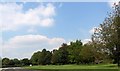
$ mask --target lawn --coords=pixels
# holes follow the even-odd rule
[[[24,67],[26,69],[41,70],[44,71],[61,71],[65,70],[70,71],[118,71],[118,68],[116,64],[99,64],[97,65],[44,65],[34,66]]]

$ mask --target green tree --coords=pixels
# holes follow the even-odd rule
[[[14,60],[13,58],[14,64],[15,62],[14,66],[18,66],[16,67],[21,66],[20,61],[20,59],[19,61],[16,57]]]
[[[67,52],[68,45],[65,43],[63,43],[59,49],[59,55],[60,59],[59,57],[59,63],[63,64],[67,64],[68,62],[68,50]]]
[[[45,64],[44,62],[45,66],[47,64],[51,64],[52,53],[49,51],[47,51],[44,59],[45,59]]]
[[[84,46],[81,50],[80,54],[81,62],[82,63],[88,64],[89,63],[93,63],[95,59],[94,56],[95,53],[94,48],[88,45],[84,45]]]
[[[26,66],[30,65],[30,60],[27,58],[25,58],[21,60],[21,62],[22,66]]]
[[[46,49],[43,49],[41,53],[40,51],[34,53],[31,58],[30,60],[33,65],[44,65],[52,63],[51,62],[52,53],[50,51],[46,51]]]
[[[82,48],[82,44],[81,40],[77,40],[74,42],[70,42],[70,44],[68,48],[68,52],[69,56],[68,54],[69,62],[70,63],[74,64],[75,63],[79,64],[80,62],[80,52]]]
[[[46,51],[46,49],[43,49],[40,55],[39,56],[39,64],[46,65],[46,64],[50,64],[51,62],[51,57],[52,55],[50,51]]]
[[[9,62],[9,65],[12,67],[14,67],[15,64],[14,60],[11,59]]]
[[[59,62],[59,56],[60,58],[59,53],[59,51],[57,50],[53,50],[52,55],[51,63],[54,64],[58,64]]]
[[[99,48],[103,51],[104,48],[104,52],[107,52],[114,60],[115,61],[119,64],[117,65],[120,66],[120,59],[119,61],[120,57],[120,1],[117,6],[115,3],[114,5],[112,14],[111,12],[108,17],[104,20],[103,24],[100,24],[100,27],[96,29],[96,30],[93,36],[93,41],[97,41],[98,42],[95,44],[99,45],[97,44],[102,44],[102,47]],[[97,47],[99,47],[98,45]]]
[[[39,65],[40,64],[39,61],[39,57],[41,54],[41,52],[39,51],[37,52],[35,52],[31,57],[30,62],[34,65]]]
[[[64,42],[58,50],[53,50],[52,59],[52,63],[55,64],[67,64],[68,62],[68,50],[67,52],[68,45],[65,43]]]
[[[3,58],[2,61],[2,67],[9,67],[10,65],[9,66],[10,62],[10,59],[8,58]]]

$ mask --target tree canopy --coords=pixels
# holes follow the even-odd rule
[[[95,42],[95,46],[100,49],[100,50],[105,52],[109,54],[111,57],[112,59],[113,57],[115,64],[117,61],[119,67],[120,65],[120,59],[119,61],[120,57],[120,1],[117,6],[117,4],[114,4],[113,8],[113,12],[112,12],[107,16],[109,17],[106,17],[103,23],[99,25],[101,26],[98,28],[97,27],[92,37],[93,42]],[[99,46],[100,45],[102,46]]]

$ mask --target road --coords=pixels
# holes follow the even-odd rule
[[[20,67],[13,67],[9,68],[0,68],[0,71],[41,71],[39,70],[31,70],[23,69]]]

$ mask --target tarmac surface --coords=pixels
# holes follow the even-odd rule
[[[20,67],[14,67],[10,68],[0,68],[0,71],[42,71],[40,70],[31,70],[23,69]]]
[[[32,70],[20,69],[4,69],[0,71],[41,71],[39,70]]]

